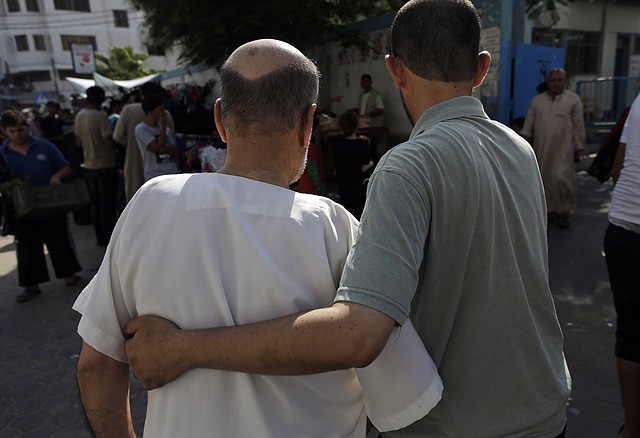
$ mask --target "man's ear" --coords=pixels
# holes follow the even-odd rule
[[[317,105],[312,103],[305,113],[302,118],[300,129],[300,135],[299,140],[301,144],[305,147],[307,147],[309,143],[313,127],[313,120]]]
[[[483,51],[478,54],[478,65],[476,73],[473,80],[473,89],[481,85],[487,73],[490,66],[491,60],[491,54],[487,51]]]
[[[396,88],[403,89],[406,85],[406,70],[404,65],[400,59],[391,55],[387,54],[385,57],[385,63],[391,77],[395,84]]]
[[[214,108],[214,121],[218,132],[223,142],[227,144],[227,137],[226,130],[222,122],[221,115],[221,100],[222,99],[218,98],[215,103]]]

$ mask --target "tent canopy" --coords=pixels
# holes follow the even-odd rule
[[[113,80],[101,75],[97,73],[93,74],[94,79],[86,79],[70,77],[66,77],[66,79],[72,87],[73,89],[82,94],[86,94],[86,90],[91,87],[97,85],[105,89],[105,91],[113,93],[121,87],[128,90],[139,86],[154,79],[158,78],[161,74],[154,74],[130,80]]]

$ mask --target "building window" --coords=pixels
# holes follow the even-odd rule
[[[147,53],[151,56],[165,56],[165,51],[163,47],[156,45],[147,45]]]
[[[40,10],[38,0],[26,0],[26,7],[27,11],[32,12],[39,12]]]
[[[584,32],[567,30],[547,29],[533,29],[532,43],[556,47],[562,47],[566,49],[565,69],[572,74],[597,74],[599,70],[600,36],[600,32]]]
[[[27,35],[16,35],[15,37],[16,47],[17,51],[29,51],[29,46],[28,42]]]
[[[127,10],[113,10],[114,22],[115,27],[128,28],[129,24]]]
[[[33,37],[34,47],[36,51],[46,51],[45,39],[45,35],[33,35]]]
[[[56,10],[64,10],[84,12],[91,12],[89,0],[54,0],[54,6]]]
[[[17,73],[13,75],[12,74],[13,78],[16,82],[20,82],[24,84],[29,84],[33,82],[44,82],[51,81],[51,75],[49,71],[44,70],[40,71],[41,70],[32,71],[21,73]]]
[[[97,50],[96,37],[94,36],[72,35],[61,35],[61,40],[62,46],[64,51],[70,51],[71,49],[70,44],[91,44],[95,52]]]
[[[20,5],[19,0],[7,0],[7,6],[8,12],[20,12]]]

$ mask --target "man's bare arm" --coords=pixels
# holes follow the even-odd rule
[[[129,369],[128,364],[117,361],[99,352],[84,342],[82,348],[78,365],[77,377],[82,400],[88,420],[96,437],[135,437],[130,408],[129,397]]]
[[[214,369],[273,375],[300,375],[366,366],[374,360],[383,348],[395,324],[393,319],[381,312],[359,304],[344,302],[339,302],[330,307],[247,325],[199,330],[180,330],[170,322],[159,318],[144,316],[130,322],[125,330],[134,335],[125,345],[130,364],[136,375],[148,389],[154,389],[174,380],[187,371],[196,368]]]
[[[616,184],[621,172],[624,165],[624,160],[626,149],[626,143],[620,142],[617,150],[613,165],[612,166],[611,174],[614,184]]]

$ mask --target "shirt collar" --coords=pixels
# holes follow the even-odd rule
[[[418,120],[413,129],[409,138],[411,139],[442,121],[455,118],[468,117],[479,117],[488,119],[481,102],[477,98],[470,96],[461,96],[441,102],[426,110]]]

